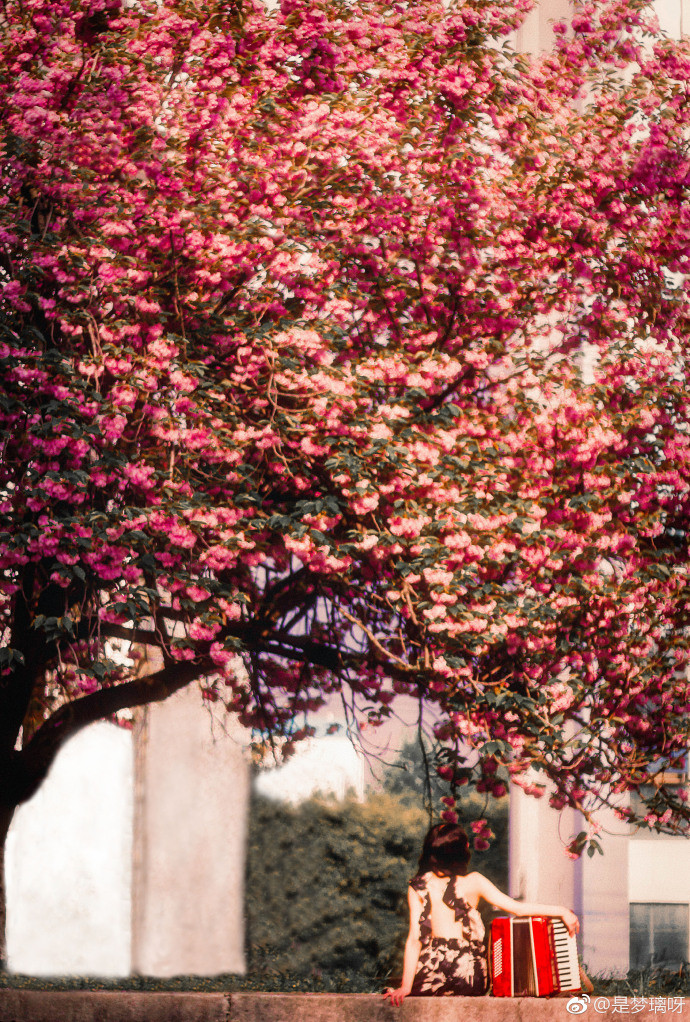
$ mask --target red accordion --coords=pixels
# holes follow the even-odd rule
[[[567,995],[580,992],[581,986],[576,937],[570,935],[562,920],[555,917],[534,916],[530,917],[500,917],[492,920],[489,956],[493,996],[502,997]]]

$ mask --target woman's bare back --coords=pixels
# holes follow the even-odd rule
[[[438,875],[432,872],[426,872],[420,879],[424,884],[424,891],[416,890],[417,895],[424,901],[424,892],[428,895],[429,901],[427,917],[431,930],[431,936],[435,938],[467,940],[470,935],[468,929],[472,931],[472,936],[482,928],[479,915],[476,910],[479,899],[473,884],[465,882],[470,878],[457,875],[451,877]],[[459,914],[457,906],[458,900],[462,901],[466,910]],[[473,925],[467,926],[470,921]]]

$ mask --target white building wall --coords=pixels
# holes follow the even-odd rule
[[[192,688],[145,710],[146,727],[137,734],[103,722],[90,726],[65,745],[36,796],[18,810],[9,832],[6,851],[8,963],[10,971],[35,975],[127,976],[133,971],[151,975],[208,974],[244,971],[244,870],[250,771],[244,753],[245,735],[232,719],[204,707],[198,690]]]
[[[8,963],[10,971],[38,975],[89,974],[104,976],[127,975],[130,970],[131,936],[132,790],[133,764],[132,733],[108,723],[98,723],[77,735],[63,747],[43,785],[30,801],[18,809],[9,832],[6,850]]]
[[[554,39],[552,25],[556,22],[569,20],[578,0],[540,0],[525,19],[519,30],[514,34],[513,45],[521,52],[537,55],[546,52],[552,47]],[[655,0],[652,7],[658,18],[661,29],[672,38],[679,39],[690,34],[690,0]]]
[[[680,837],[648,836],[629,840],[629,862],[628,897],[630,902],[665,903],[685,903],[690,905],[690,840]]]
[[[541,0],[529,13],[521,26],[515,34],[513,44],[518,51],[535,55],[548,51],[553,46],[554,36],[552,28],[553,23],[570,19],[573,5],[570,0]]]
[[[654,9],[659,21],[661,29],[674,39],[680,39],[684,35],[690,34],[690,0],[654,0]]]

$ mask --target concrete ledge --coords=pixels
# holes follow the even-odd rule
[[[659,1015],[664,1007],[665,1022],[681,1019],[690,1022],[690,998],[680,1005],[680,1011],[669,1012],[669,998],[658,998],[654,1008],[646,998],[644,1005],[627,998],[593,997],[581,1005],[584,1010],[574,1012],[567,1009],[569,998],[554,999],[473,997],[406,998],[401,1008],[393,1008],[377,994],[291,994],[250,992],[229,994],[230,1010],[227,1022],[566,1022],[579,1016],[590,1022],[603,1018],[616,1022],[633,1017],[640,1022],[659,1022]]]
[[[227,1022],[229,1015],[229,996],[221,993],[200,993],[69,991],[54,992],[13,990],[0,990],[0,1022]]]
[[[578,1011],[567,1010],[568,999],[420,998],[407,998],[401,1008],[393,1008],[378,995],[370,994],[195,993],[67,991],[53,992],[0,989],[0,1022],[565,1022],[580,1015],[588,1022],[603,1018],[618,1022],[633,1015],[640,1022],[657,1022],[661,1013],[667,1022],[679,1019],[690,1022],[690,999],[659,997],[652,999],[593,996],[589,1002],[582,1002]]]
[[[485,998],[406,998],[401,1008],[394,1008],[379,995],[365,994],[303,994],[257,993],[231,993],[229,1022],[521,1022],[516,1000]],[[568,1017],[563,1007],[562,1014],[563,1022]]]

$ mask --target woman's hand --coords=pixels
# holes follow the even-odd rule
[[[387,988],[383,994],[384,999],[389,998],[393,1006],[397,1006],[401,1005],[405,997],[409,995],[411,991],[411,988],[401,986],[397,988]]]
[[[568,933],[572,936],[576,935],[579,932],[580,926],[578,917],[569,909],[563,909],[560,915],[568,930]]]

